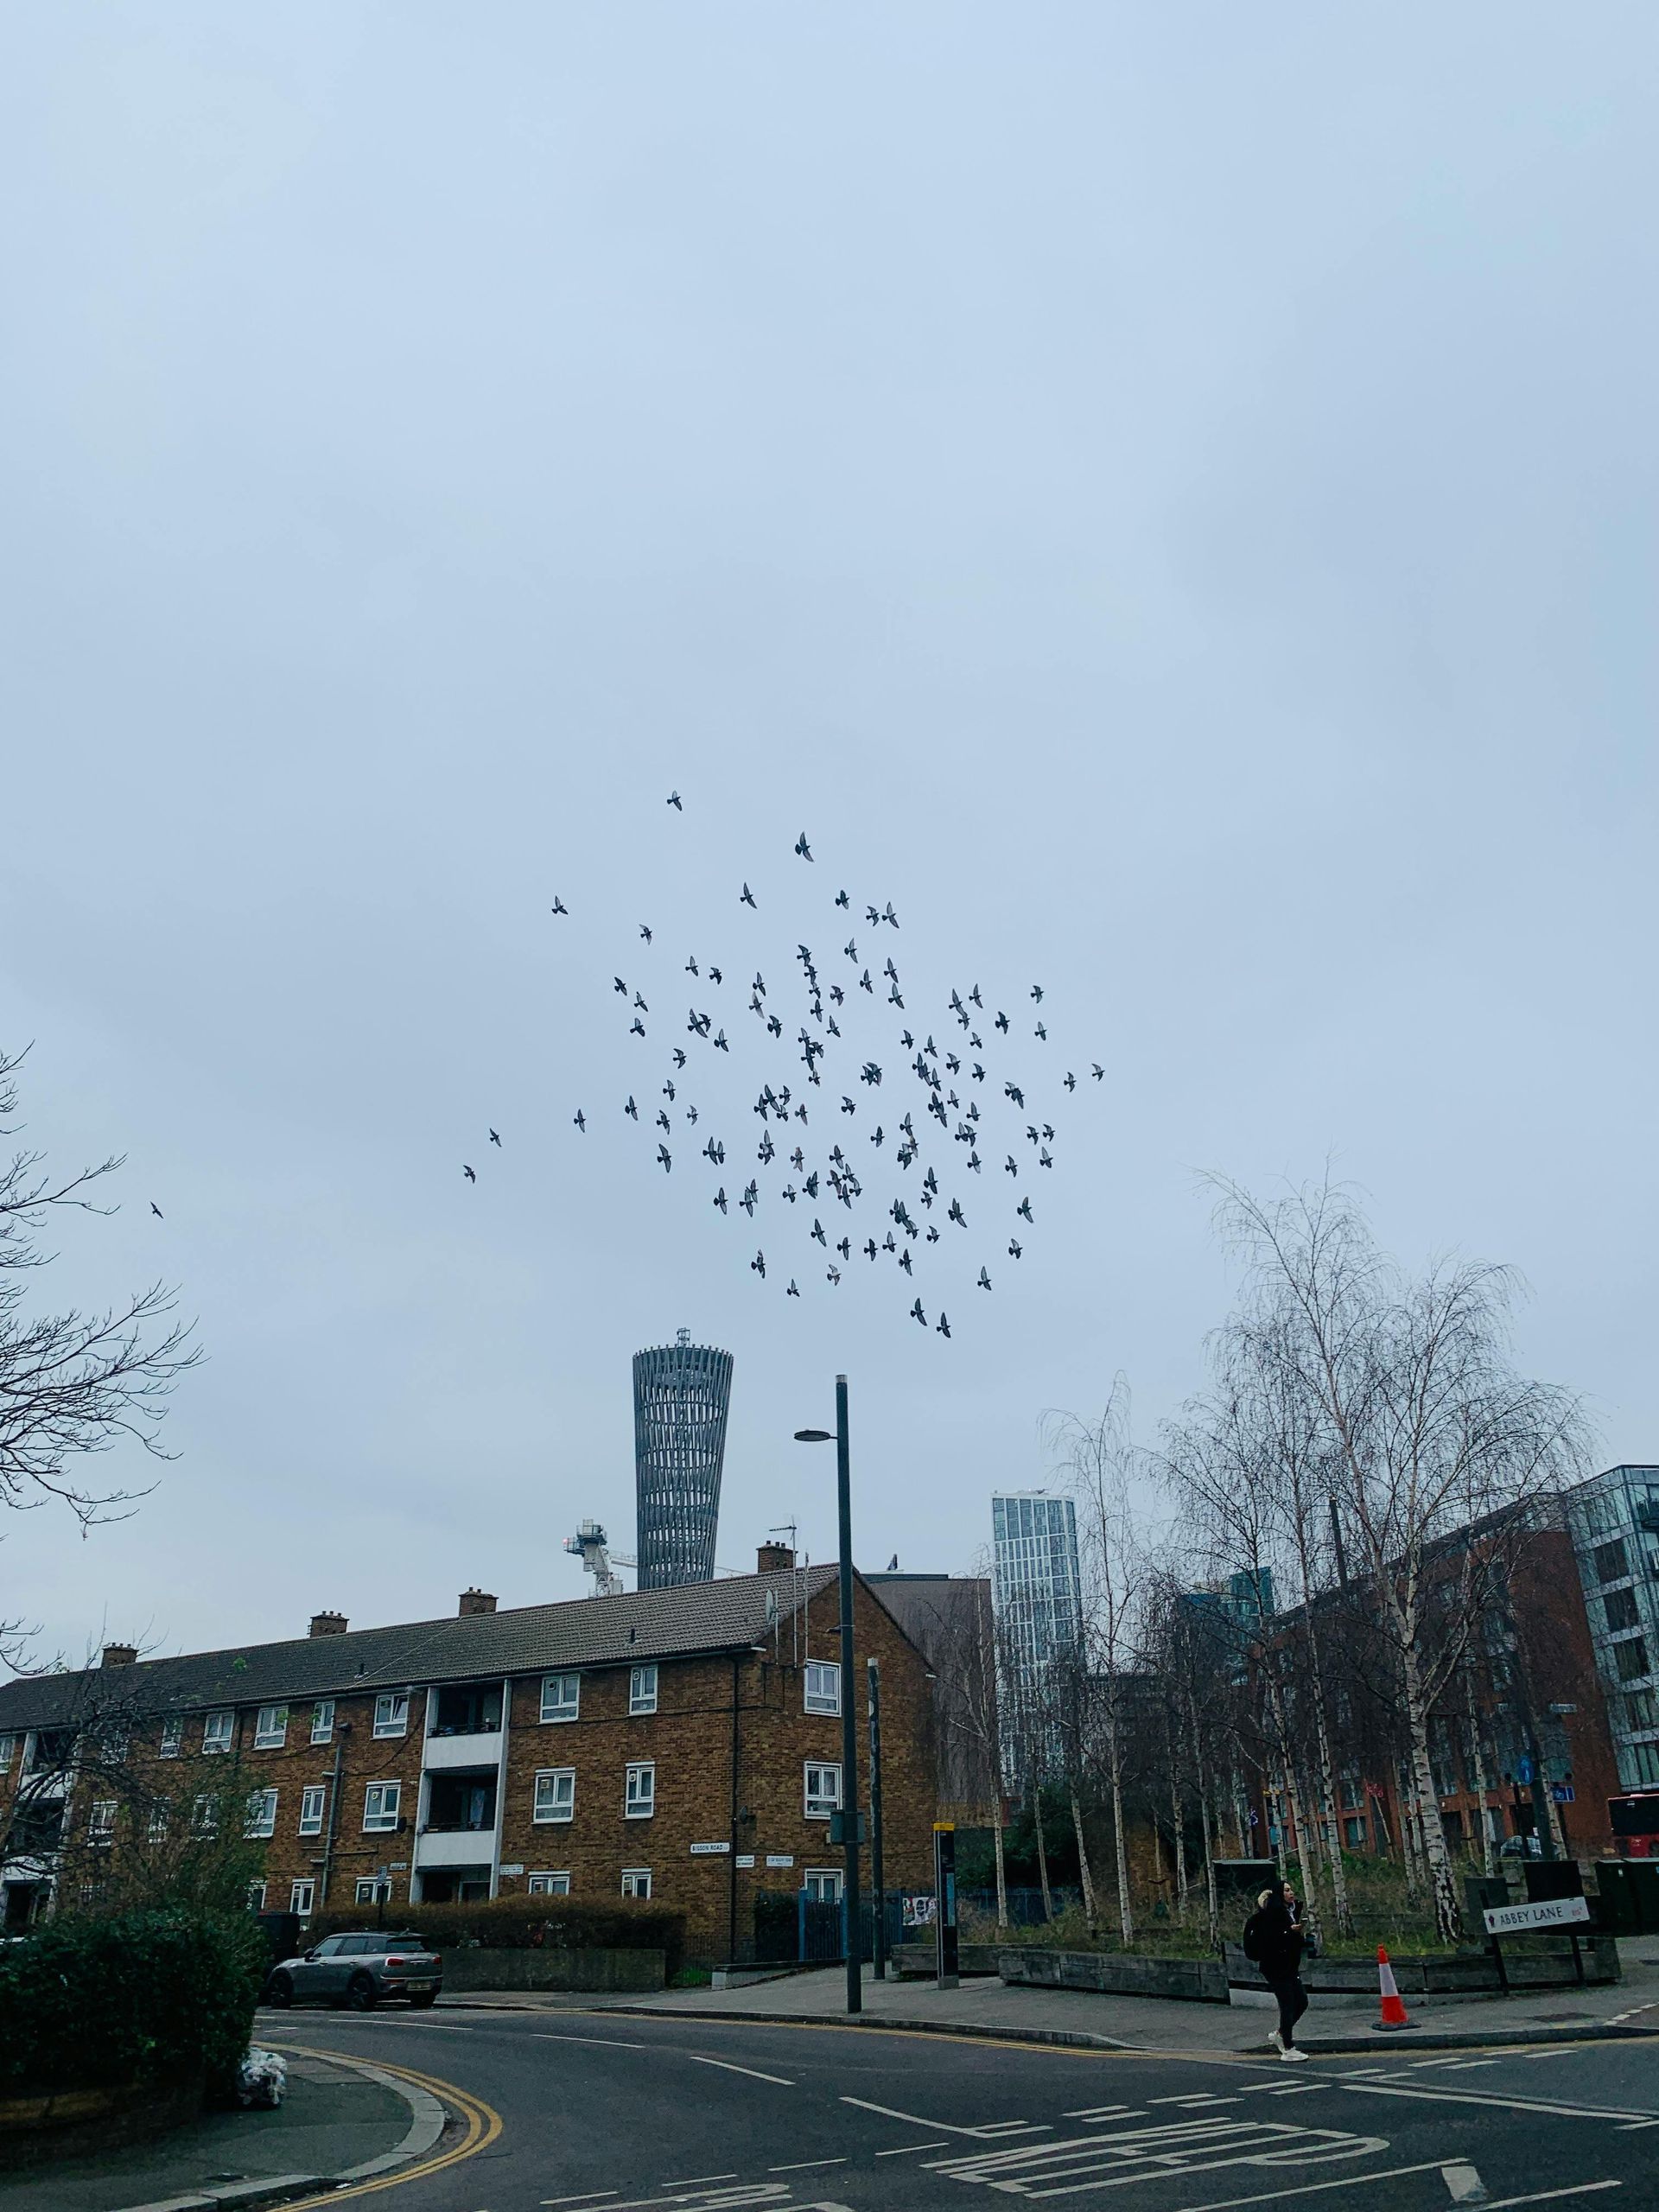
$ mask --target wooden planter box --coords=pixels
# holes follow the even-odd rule
[[[1136,1954],[1076,1952],[1035,1947],[1000,1951],[998,1960],[1000,1977],[1007,1986],[1070,1988],[1104,1993],[1154,1997],[1224,2004],[1228,2003],[1228,1973],[1221,1961],[1214,1959],[1167,1958]]]
[[[1489,1952],[1447,1957],[1389,1955],[1397,1986],[1402,1995],[1492,1995],[1503,1988],[1497,1966]],[[1555,1931],[1535,1937],[1506,1940],[1504,1959],[1511,1987],[1578,1986],[1570,1943]],[[1378,1972],[1375,1958],[1322,1958],[1304,1965],[1300,1979],[1311,1995],[1377,1996]],[[1616,1941],[1610,1936],[1586,1933],[1578,1937],[1586,1986],[1618,1982],[1621,1975]],[[1233,1943],[1225,1945],[1226,1980],[1232,1986],[1267,1993],[1267,1985],[1258,1967]]]

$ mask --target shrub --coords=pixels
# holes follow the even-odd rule
[[[602,1904],[569,1897],[508,1897],[486,1902],[385,1907],[385,1926],[416,1934],[436,1952],[475,1947],[502,1949],[555,1948],[661,1948],[665,1954],[665,1973],[671,1980],[683,1964],[685,1928],[684,1913],[645,1901],[621,1899]],[[330,1932],[363,1929],[371,1923],[359,1906],[353,1910],[337,1909],[315,1913],[308,1926],[308,1942],[315,1944]]]
[[[265,1946],[259,1929],[250,1918],[156,1910],[48,1923],[27,1939],[0,1949],[0,2099],[140,2082],[166,2082],[205,2069],[207,2091],[216,2100],[234,2098],[236,2072],[246,2050],[265,1964]]]

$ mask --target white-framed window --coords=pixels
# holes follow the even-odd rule
[[[110,1723],[100,1732],[98,1743],[98,1755],[106,1764],[119,1765],[127,1758],[130,1744],[130,1730],[125,1723]]]
[[[809,1713],[839,1715],[841,1711],[840,1668],[838,1663],[808,1661],[804,1669],[804,1711]]]
[[[359,1878],[355,1884],[355,1903],[359,1905],[391,1902],[392,1885],[390,1878]]]
[[[175,1715],[163,1719],[158,1755],[164,1758],[179,1757],[181,1751],[184,1723],[182,1716]]]
[[[291,1883],[289,1910],[297,1915],[309,1916],[315,1906],[315,1883],[313,1878],[296,1878]]]
[[[266,1788],[252,1791],[248,1798],[244,1833],[246,1839],[266,1839],[274,1836],[278,1793],[275,1788]]]
[[[94,1800],[90,1806],[87,1832],[89,1842],[107,1843],[113,1836],[118,1801],[111,1799]]]
[[[621,1876],[621,1893],[624,1897],[647,1900],[652,1897],[652,1872],[650,1868],[624,1868]]]
[[[202,1747],[203,1753],[215,1754],[229,1752],[233,1747],[235,1717],[234,1710],[226,1709],[207,1713],[204,1719]]]
[[[398,1825],[401,1796],[401,1783],[397,1782],[369,1783],[365,1788],[363,1828],[365,1833],[395,1832]]]
[[[254,1748],[283,1748],[285,1744],[289,1715],[286,1705],[268,1705],[259,1708],[257,1714],[254,1740]]]
[[[314,1706],[311,1724],[310,1740],[313,1745],[328,1744],[332,1740],[334,1730],[335,1700],[331,1698],[318,1700]]]
[[[843,1875],[842,1870],[807,1868],[803,1874],[803,1887],[809,1899],[819,1903],[840,1904],[843,1894]]]
[[[314,1836],[321,1834],[326,1801],[326,1792],[324,1785],[313,1785],[302,1789],[298,1828],[301,1836]]]
[[[579,1718],[581,1675],[575,1671],[543,1676],[541,1687],[540,1719],[544,1723],[575,1721]]]
[[[572,1768],[540,1770],[535,1777],[532,1818],[535,1823],[568,1822],[573,1819],[575,1782],[575,1770]]]
[[[527,1893],[532,1896],[568,1896],[571,1890],[571,1877],[568,1872],[541,1872],[530,1874],[527,1879]]]
[[[654,1663],[632,1667],[630,1676],[629,1710],[631,1715],[653,1714],[658,1710],[658,1666]]]
[[[251,1912],[258,1913],[264,1911],[268,1885],[263,1881],[256,1881],[249,1884],[246,1895],[247,1908]]]
[[[655,1808],[655,1770],[654,1762],[629,1763],[626,1769],[625,1814],[627,1818],[646,1818],[653,1815]]]
[[[152,1801],[146,1829],[147,1840],[153,1843],[164,1841],[169,1830],[171,1806],[170,1801],[165,1798],[157,1798]]]
[[[826,1819],[840,1809],[842,1802],[842,1769],[839,1764],[809,1762],[804,1765],[804,1815],[809,1819]]]
[[[0,1736],[0,1774],[4,1774],[10,1770],[16,1755],[16,1741],[15,1735],[4,1734]]]
[[[218,1834],[219,1825],[219,1803],[216,1796],[202,1795],[196,1797],[193,1807],[192,1832],[198,1836],[210,1837]]]
[[[373,1732],[376,1738],[404,1737],[408,1727],[409,1696],[404,1691],[378,1694],[376,1700]]]

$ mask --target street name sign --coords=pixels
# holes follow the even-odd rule
[[[690,1855],[715,1855],[729,1853],[731,1847],[729,1841],[709,1841],[705,1842],[693,1842],[690,1847]]]
[[[1484,1910],[1482,1917],[1487,1934],[1497,1936],[1589,1922],[1589,1903],[1583,1896]]]

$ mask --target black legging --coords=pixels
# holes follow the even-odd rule
[[[1306,2010],[1309,2001],[1307,1993],[1299,1978],[1294,1976],[1287,1980],[1270,1981],[1269,1986],[1277,2000],[1279,2011],[1279,2031],[1282,2043],[1287,2049],[1293,2045],[1294,2025]]]

